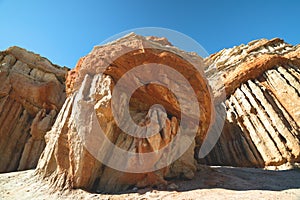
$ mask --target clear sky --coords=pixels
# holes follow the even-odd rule
[[[47,58],[54,63],[72,68],[79,58],[89,53],[94,46],[99,44],[104,40],[123,31],[130,29],[142,27],[162,27],[172,29],[183,33],[193,38],[205,48],[209,54],[214,53],[222,49],[248,42],[255,39],[279,37],[292,44],[300,44],[300,0],[246,0],[232,1],[200,0],[196,1],[188,0],[111,0],[104,1],[96,0],[73,1],[63,0],[0,0],[0,50],[4,50],[10,46],[16,45],[38,53]]]

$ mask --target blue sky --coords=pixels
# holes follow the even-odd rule
[[[248,42],[255,39],[279,37],[292,44],[300,44],[300,1],[296,0],[264,0],[232,1],[200,0],[196,1],[188,0],[164,0],[109,0],[105,1],[95,0],[76,1],[58,0],[45,1],[37,0],[0,0],[0,17],[1,21],[0,36],[0,50],[4,50],[10,46],[17,45],[40,54],[53,62],[62,66],[74,67],[78,59],[90,52],[92,48],[111,36],[130,29],[142,27],[162,27],[172,29],[190,36],[204,47],[209,54],[214,53],[222,49]]]

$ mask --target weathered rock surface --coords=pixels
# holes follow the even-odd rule
[[[277,38],[270,40],[257,40],[250,43],[229,49],[225,49],[213,55],[206,59],[208,66],[206,72],[209,78],[213,81],[216,74],[212,70],[215,66],[220,72],[224,79],[224,85],[215,85],[214,90],[215,100],[219,107],[223,107],[220,96],[218,92],[221,87],[225,87],[226,93],[225,110],[226,108],[226,119],[224,127],[219,128],[222,134],[217,144],[208,156],[204,159],[206,164],[221,165],[261,167],[273,165],[277,166],[287,162],[300,162],[300,97],[299,93],[300,89],[300,50],[299,46],[293,46],[286,43],[282,40]]]
[[[46,135],[46,147],[40,159],[36,172],[39,176],[46,179],[56,188],[83,188],[89,190],[105,192],[115,192],[125,190],[132,186],[140,187],[166,185],[166,178],[180,177],[189,179],[193,177],[196,170],[194,155],[194,148],[201,144],[207,132],[214,113],[210,91],[207,81],[203,77],[203,70],[202,59],[194,54],[184,52],[170,45],[167,40],[153,37],[146,38],[134,34],[130,34],[107,45],[95,47],[92,52],[80,60],[74,70],[70,71],[66,82],[68,97],[60,112],[52,129]],[[160,85],[149,83],[138,88],[132,96],[120,95],[115,105],[121,105],[120,109],[124,107],[124,101],[130,97],[130,115],[137,124],[144,126],[151,122],[157,125],[157,131],[152,136],[145,138],[140,138],[129,135],[121,130],[115,120],[112,111],[112,94],[117,83],[124,74],[135,67],[149,63],[156,63],[152,68],[139,74],[141,80],[133,76],[121,86],[121,90],[126,90],[133,84],[139,84],[143,78],[159,76],[164,76],[164,81],[172,83],[175,89],[182,85],[178,80],[174,80],[172,76],[161,73],[159,66],[166,65],[180,72],[190,84],[197,95],[197,105],[191,106],[199,106],[200,114],[197,119],[193,109],[187,111],[185,107],[181,108],[176,99],[169,89]],[[90,137],[99,124],[107,138],[118,147],[129,152],[142,153],[156,152],[163,149],[162,153],[143,161],[150,169],[158,163],[160,159],[171,160],[176,154],[176,150],[170,143],[178,134],[178,128],[182,116],[188,113],[192,113],[187,116],[191,124],[199,120],[199,124],[196,124],[196,139],[192,138],[191,144],[182,156],[173,163],[153,171],[136,173],[124,172],[108,167],[95,158],[94,154],[105,155],[107,162],[114,158],[111,154],[116,148],[110,149],[105,146],[106,141],[95,137],[88,143]],[[132,157],[121,167],[130,168],[134,167],[139,158]],[[189,140],[190,136],[184,135],[174,142],[184,144],[185,140]],[[190,102],[191,95],[181,92],[183,102]],[[166,113],[159,108],[149,109],[153,104],[160,104],[164,106]],[[79,135],[85,130],[90,134],[83,137]],[[97,152],[87,149],[87,144],[95,148]],[[127,124],[129,119],[122,119],[122,124]],[[76,120],[76,113],[80,113],[80,120]],[[130,132],[136,133],[135,129],[128,127]],[[117,112],[122,115],[123,110],[119,109]],[[193,67],[197,65],[198,71]]]
[[[44,135],[51,127],[58,112],[63,104],[65,97],[65,85],[64,87],[65,75],[67,70],[54,65],[46,59],[18,47],[12,47],[7,50],[0,53],[0,145],[0,172],[5,172],[28,169],[36,167],[40,155],[45,146]]]

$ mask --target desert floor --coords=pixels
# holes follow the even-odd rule
[[[179,189],[173,190],[161,190],[148,188],[142,189],[135,189],[119,194],[102,194],[90,193],[83,190],[61,191],[53,192],[44,182],[37,180],[34,174],[34,170],[29,170],[25,171],[0,174],[0,199],[174,199],[234,199],[282,199],[286,200],[293,199],[300,199],[300,169],[280,170],[280,171],[249,168],[217,167],[208,168],[204,167],[198,172],[193,180],[177,180],[170,182],[177,185]]]

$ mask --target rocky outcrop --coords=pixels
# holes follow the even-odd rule
[[[277,166],[287,162],[300,162],[300,97],[299,93],[300,89],[300,50],[299,46],[293,46],[286,43],[282,40],[277,38],[272,40],[257,40],[250,43],[229,49],[225,49],[211,56],[205,60],[208,66],[206,73],[211,81],[216,74],[211,70],[217,68],[224,78],[224,85],[215,85],[214,90],[215,100],[219,107],[225,107],[226,111],[226,119],[224,127],[218,130],[223,132],[218,142],[212,151],[204,160],[206,164],[256,167],[273,166]],[[225,86],[226,94],[226,100],[223,104],[218,91]]]
[[[62,108],[52,129],[46,135],[46,147],[41,157],[36,171],[37,175],[47,180],[56,188],[83,188],[89,190],[105,192],[115,192],[124,190],[134,186],[140,187],[165,185],[168,178],[180,177],[189,179],[193,177],[196,170],[194,155],[194,148],[202,143],[212,121],[214,114],[210,89],[204,76],[202,59],[195,54],[184,52],[171,45],[166,39],[153,37],[145,38],[132,33],[106,45],[95,47],[92,52],[80,60],[74,70],[70,71],[66,82],[68,97]],[[129,107],[130,115],[125,116],[127,103]],[[164,107],[152,106],[158,103]],[[189,84],[193,90],[187,90]],[[121,116],[118,122],[115,116]],[[132,89],[133,93],[125,93]],[[153,131],[151,135],[147,135],[149,131]],[[120,91],[114,97],[115,91]],[[99,134],[102,129],[103,135]],[[132,117],[134,123],[130,122]],[[181,76],[175,74],[179,72]]]
[[[61,107],[65,99],[65,92],[64,85],[65,75],[67,70],[54,65],[46,59],[18,47],[12,47],[7,50],[0,53],[0,125],[0,172],[6,172],[34,168],[37,164],[40,155],[45,146],[44,135],[51,127],[57,114]]]
[[[225,49],[211,56],[205,60],[207,67],[204,66],[200,57],[192,53],[184,52],[173,46],[164,38],[146,37],[130,34],[106,45],[95,47],[92,52],[79,60],[77,66],[69,72],[66,81],[66,92],[68,96],[52,128],[46,135],[46,147],[40,158],[36,172],[37,176],[48,181],[55,188],[80,188],[100,192],[118,192],[132,187],[165,186],[169,178],[179,177],[189,179],[193,177],[196,169],[195,153],[202,150],[201,145],[210,132],[221,132],[221,136],[212,150],[205,158],[197,161],[208,164],[255,167],[273,166],[300,161],[300,117],[299,113],[300,65],[300,46],[292,46],[279,39],[254,41],[231,49]],[[225,124],[219,123],[225,115]],[[212,93],[207,83],[213,86]],[[224,81],[218,80],[221,75]],[[204,72],[209,79],[204,78]],[[222,89],[226,91],[225,97]]]

